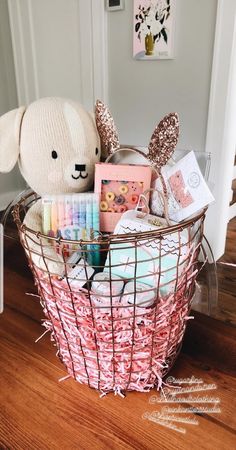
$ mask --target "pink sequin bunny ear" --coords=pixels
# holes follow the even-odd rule
[[[117,130],[112,116],[106,105],[101,101],[97,99],[95,107],[95,119],[97,127],[98,132],[101,140],[102,156],[105,158],[119,148],[120,148],[120,144]]]
[[[147,157],[158,169],[165,165],[172,155],[174,151],[178,141],[179,135],[179,119],[177,113],[170,113],[164,117],[156,127],[151,138],[148,148],[148,152]]]

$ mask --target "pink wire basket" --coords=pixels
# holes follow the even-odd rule
[[[52,340],[57,348],[57,354],[67,369],[68,376],[99,391],[101,396],[111,392],[124,396],[127,391],[137,391],[146,392],[155,387],[160,388],[164,377],[172,367],[180,350],[195,290],[196,280],[199,270],[198,259],[202,241],[205,210],[189,220],[173,226],[142,233],[132,233],[124,235],[104,235],[93,241],[69,241],[64,239],[50,237],[27,228],[23,223],[27,210],[38,198],[36,194],[30,193],[16,204],[13,210],[13,216],[18,228],[21,242],[25,250],[38,290],[45,316],[44,327],[50,331]],[[118,296],[111,287],[116,280],[113,274],[117,267],[114,263],[114,253],[121,251],[126,255],[131,251],[132,276],[122,281],[133,282],[133,290],[127,294],[125,288]],[[102,272],[106,260],[106,270],[109,274],[109,293],[99,295],[93,291],[93,281],[89,275],[86,262],[95,250],[99,256],[99,263],[93,267],[97,273]],[[86,275],[83,287],[78,288],[68,273],[69,269],[64,249],[81,248],[83,255],[83,270]],[[53,245],[63,257],[59,273],[49,271],[52,261],[47,255],[47,248]],[[137,288],[139,281],[147,282],[147,296],[152,290],[152,304],[140,301],[140,293]],[[140,250],[144,245],[156,250],[146,254],[144,259],[140,260]],[[150,287],[148,280],[149,276],[155,280],[155,286]],[[141,277],[137,268],[142,264],[143,272]],[[37,263],[39,256],[43,262],[43,267]],[[171,257],[173,262],[172,266],[166,263]]]

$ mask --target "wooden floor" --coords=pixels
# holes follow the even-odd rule
[[[229,222],[227,236],[225,252],[224,254],[217,263],[218,284],[219,292],[218,303],[218,307],[216,312],[215,317],[228,323],[234,324],[236,327],[236,217]]]
[[[192,414],[199,421],[199,425],[183,425],[187,432],[183,434],[142,418],[145,412],[150,413],[161,408],[160,404],[150,404],[150,398],[157,394],[155,390],[149,393],[129,393],[125,399],[110,394],[101,399],[96,391],[77,383],[71,379],[59,384],[58,379],[66,375],[65,369],[55,355],[55,351],[48,334],[35,345],[34,340],[43,332],[40,322],[43,317],[37,297],[26,296],[26,292],[36,292],[23,252],[17,241],[8,238],[6,243],[5,260],[5,310],[0,319],[0,449],[22,450],[71,449],[125,449],[196,450],[201,449],[218,450],[231,450],[236,448],[236,417],[235,413],[236,383],[236,344],[235,311],[236,281],[234,267],[220,264],[219,278],[220,294],[220,310],[217,314],[221,321],[194,312],[195,320],[189,321],[182,351],[174,367],[169,375],[179,378],[195,377],[203,379],[205,383],[215,383],[218,390],[210,392],[210,396],[219,397],[221,414],[212,413]],[[235,224],[233,224],[230,240],[227,244],[227,253],[222,262],[235,263]],[[196,407],[195,403],[188,404]]]

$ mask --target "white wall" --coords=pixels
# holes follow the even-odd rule
[[[0,3],[0,115],[1,115],[8,111],[17,107],[17,98],[15,76],[13,60],[13,56],[9,23],[8,9],[7,6],[7,0],[1,0]],[[24,183],[17,167],[9,174],[0,174],[0,210],[4,209],[11,200],[16,196],[17,192],[22,190],[24,187]]]
[[[132,16],[133,0],[125,0],[125,11],[114,12],[108,13],[108,49],[109,71],[109,105],[119,129],[122,143],[146,145],[155,125],[164,114],[173,111],[179,112],[181,127],[181,135],[178,147],[183,148],[204,151],[205,145],[212,60],[217,0],[176,0],[176,31],[174,49],[175,60],[149,61],[137,61],[132,58],[132,31],[133,25]]]

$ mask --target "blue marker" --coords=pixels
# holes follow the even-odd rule
[[[93,199],[93,229],[95,237],[98,233],[100,229],[99,218],[99,194],[94,194]]]
[[[88,240],[92,239],[93,220],[93,215],[92,217],[93,211],[92,205],[93,199],[93,194],[89,194],[87,197],[86,208],[86,239]]]
[[[92,214],[92,222],[93,234],[92,238],[97,238],[100,227],[99,224],[99,194],[93,194],[92,209],[93,213]],[[91,247],[93,248],[92,258],[93,266],[99,266],[100,264],[100,251],[99,253],[100,246],[95,244],[94,243]]]
[[[86,201],[86,240],[90,240],[92,237],[92,200],[93,194],[87,194]],[[92,266],[93,262],[93,254],[91,250],[92,246],[91,245],[87,245],[86,247],[87,251],[86,254],[88,263]]]
[[[73,225],[79,225],[79,208],[78,201],[76,197],[72,195],[72,211],[73,217],[72,221]]]
[[[86,199],[85,195],[81,194],[80,193],[79,202],[79,217],[80,233],[81,239],[84,240],[86,239]]]

